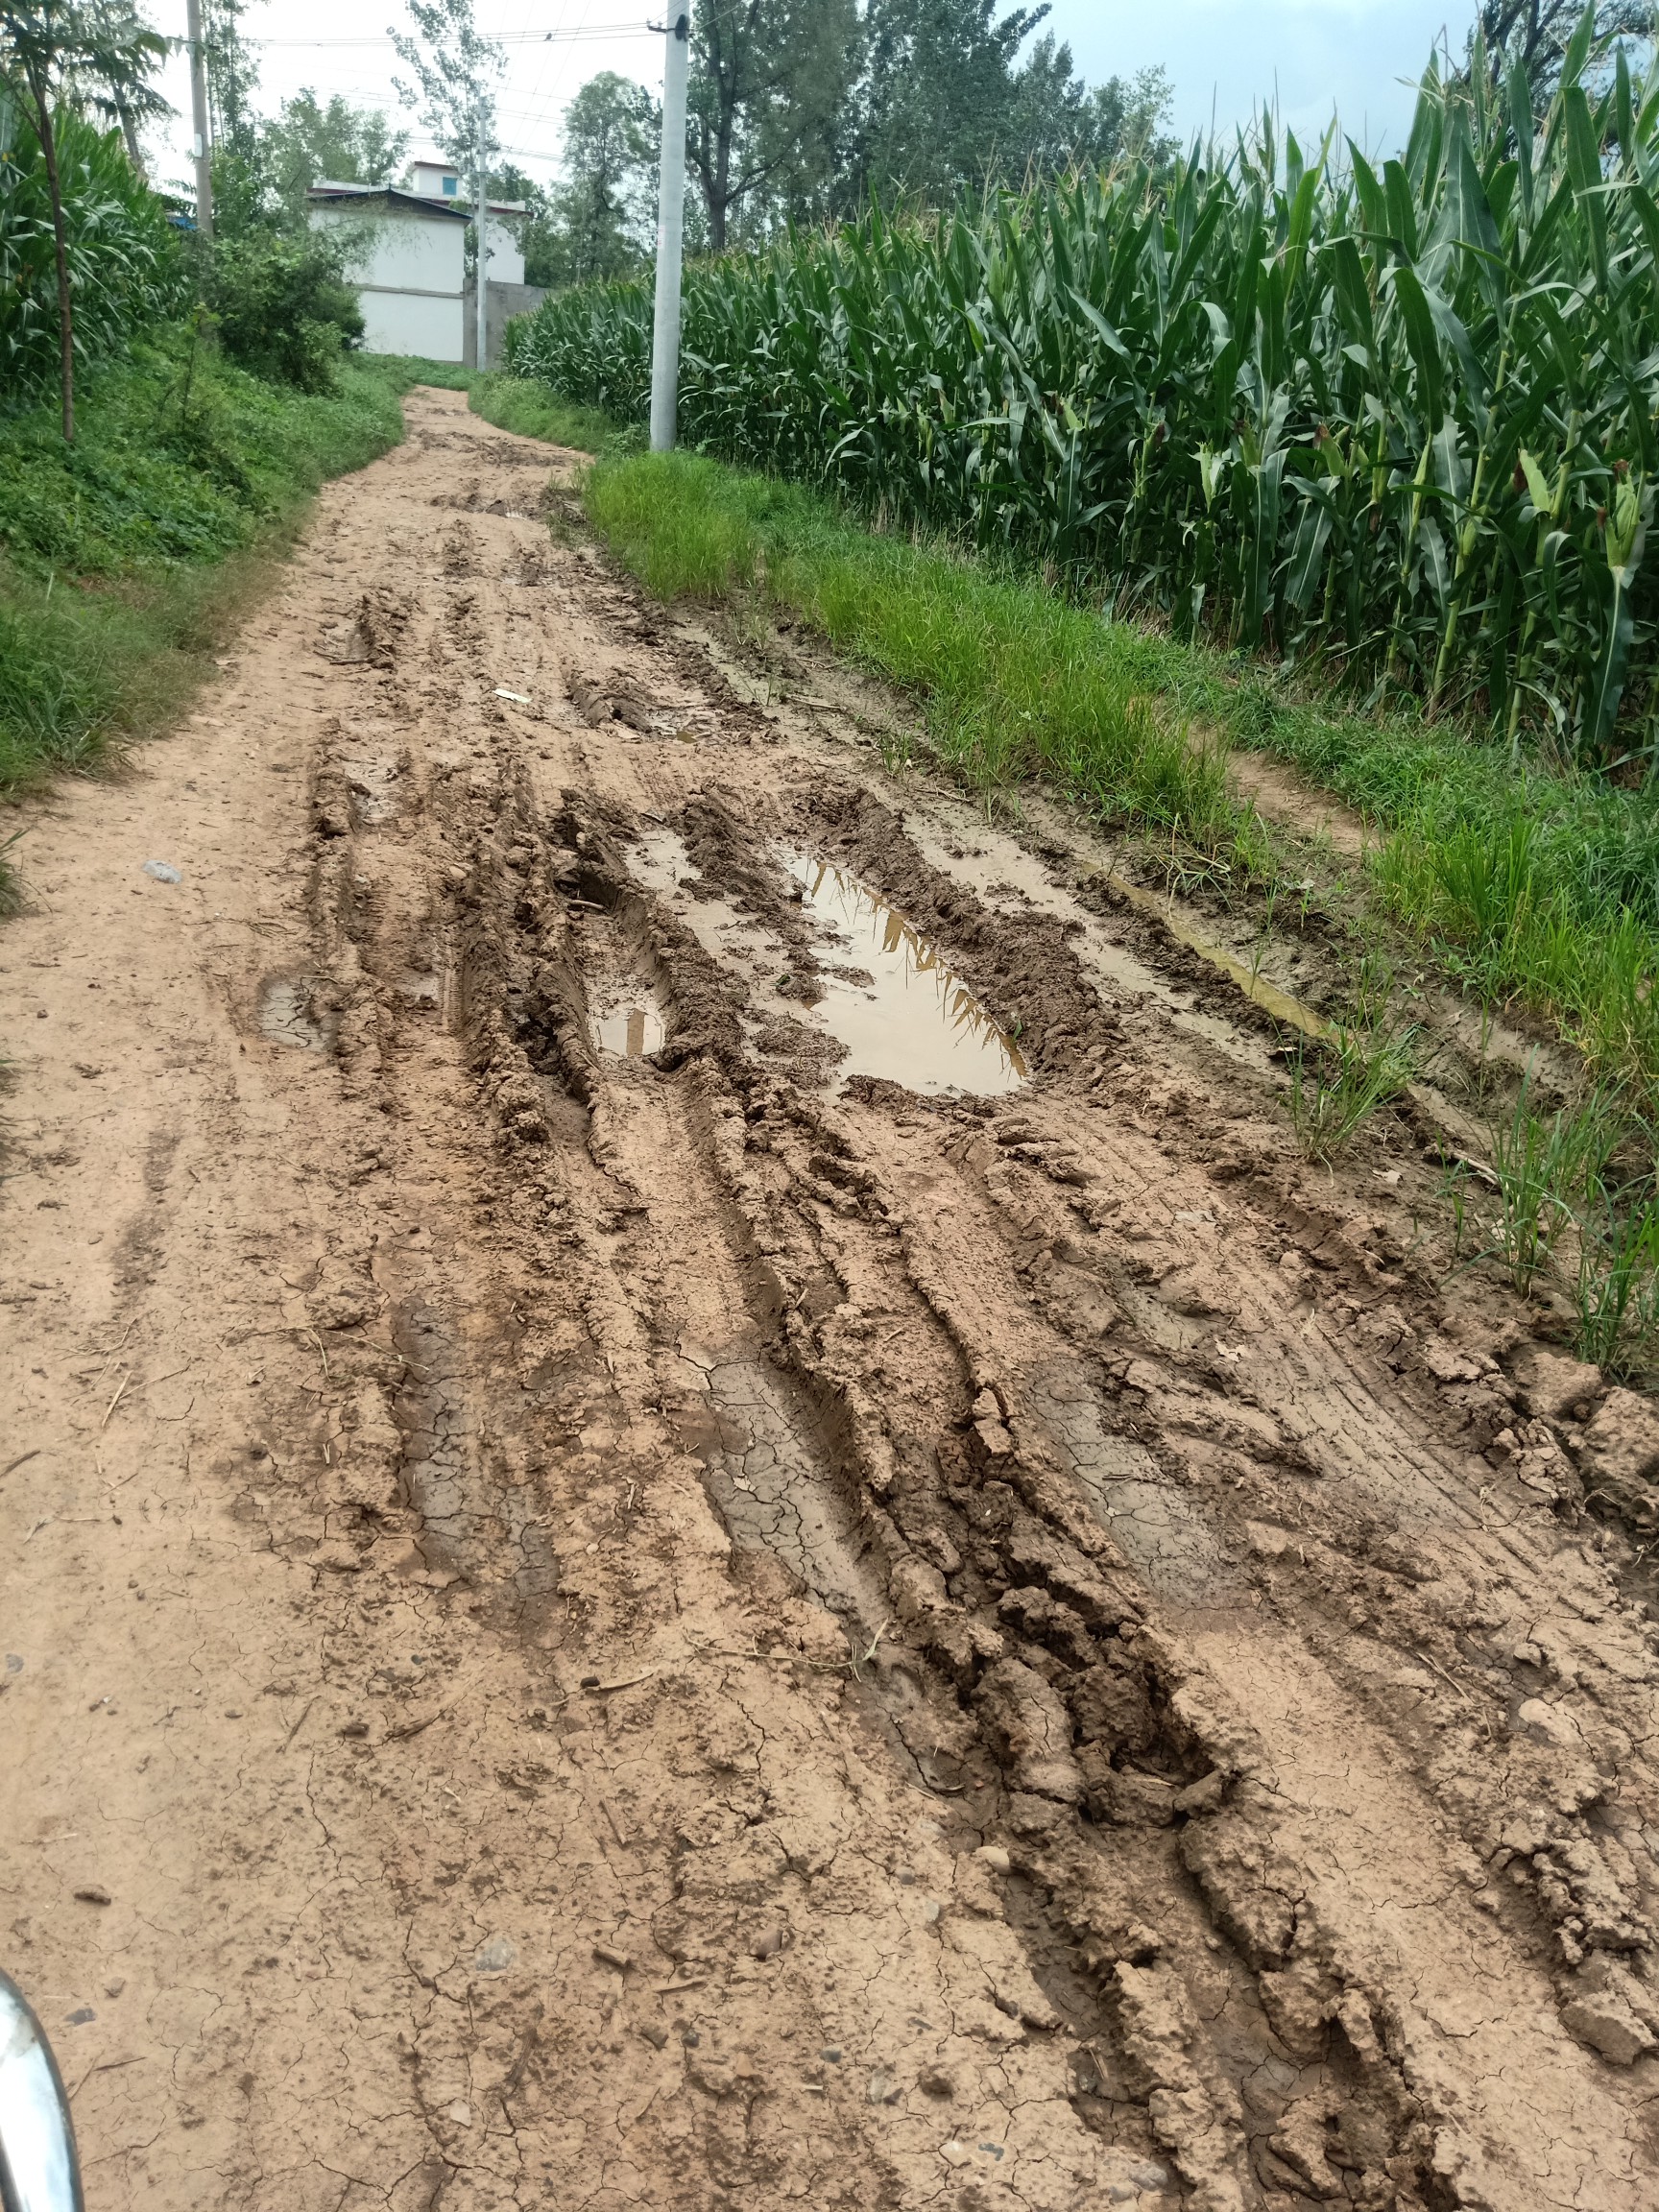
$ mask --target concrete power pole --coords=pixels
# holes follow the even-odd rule
[[[476,274],[475,278],[475,367],[481,374],[487,366],[488,308],[487,300],[488,273],[487,134],[483,110],[480,107],[476,123],[475,186]]]
[[[201,15],[201,0],[188,0],[187,19],[194,140],[193,149],[197,189],[197,228],[200,234],[210,239],[213,232],[209,131],[204,51]]]
[[[666,34],[650,416],[650,449],[656,453],[673,450],[676,441],[677,386],[681,313],[686,99],[689,21],[688,7],[672,0]]]

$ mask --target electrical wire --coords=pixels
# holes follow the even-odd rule
[[[638,20],[626,23],[584,26],[567,30],[502,34],[493,43],[507,45],[537,45],[636,36],[660,36],[660,28]],[[394,41],[387,36],[313,38],[248,37],[244,43],[268,49],[391,47]]]

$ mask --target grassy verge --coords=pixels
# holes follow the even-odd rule
[[[180,328],[85,376],[74,447],[63,446],[50,403],[0,419],[0,798],[13,798],[58,773],[90,771],[175,714],[322,481],[364,465],[402,437],[399,393],[433,373],[431,364],[358,359],[344,365],[335,394],[311,397],[245,374]]]
[[[618,453],[637,448],[643,441],[641,432],[622,427],[599,410],[560,397],[543,384],[515,377],[501,372],[492,372],[470,383],[469,407],[493,425],[589,454]]]
[[[322,483],[364,465],[402,438],[400,396],[417,383],[466,391],[487,420],[585,449],[597,449],[613,433],[605,418],[454,365],[394,356],[358,356],[344,364],[335,393],[314,397],[246,375],[183,329],[166,331],[83,378],[75,446],[63,446],[53,403],[0,418],[0,800],[13,799],[58,774],[91,772],[176,716]],[[0,828],[0,912],[15,902],[17,885]]]
[[[1025,576],[929,542],[874,532],[806,490],[690,456],[611,455],[587,479],[588,511],[604,541],[655,595],[726,601],[750,595],[814,627],[837,649],[922,696],[937,753],[990,802],[1032,777],[1056,786],[1103,824],[1155,831],[1189,882],[1254,883],[1271,897],[1284,878],[1277,842],[1258,814],[1229,793],[1222,739],[1276,753],[1367,813],[1379,835],[1366,863],[1365,898],[1420,953],[1494,1008],[1517,1002],[1554,1022],[1587,1064],[1586,1098],[1547,1121],[1522,1094],[1509,1143],[1494,1143],[1497,1207],[1481,1229],[1503,1256],[1541,1207],[1554,1241],[1552,1274],[1577,1310],[1579,1347],[1620,1372],[1642,1373],[1659,1353],[1659,1191],[1655,1189],[1653,1121],[1659,1095],[1659,793],[1633,794],[1471,743],[1454,728],[1354,714],[1291,691],[1260,667],[1105,618]],[[1297,1120],[1313,1156],[1328,1157],[1409,1074],[1398,1013],[1383,997],[1369,1019],[1339,1037],[1296,1090]]]
[[[873,533],[805,490],[686,455],[604,460],[589,479],[589,510],[607,542],[655,594],[722,599],[752,589],[926,701],[931,737],[945,758],[988,796],[1037,775],[1080,800],[1103,822],[1134,822],[1177,837],[1200,857],[1270,878],[1274,862],[1258,817],[1228,794],[1223,749],[1194,734],[1211,728],[1235,744],[1271,750],[1366,812],[1380,833],[1370,867],[1374,889],[1397,917],[1491,1003],[1522,998],[1555,1016],[1598,1070],[1659,1090],[1659,794],[1630,794],[1471,744],[1455,730],[1400,720],[1376,721],[1297,698],[1221,654],[1183,645],[1066,601],[1037,580],[997,570],[943,545]]]

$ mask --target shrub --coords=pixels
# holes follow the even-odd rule
[[[122,351],[132,336],[178,311],[187,283],[183,253],[162,204],[134,175],[117,132],[102,132],[66,110],[56,117],[56,136],[64,204],[77,360],[85,364]],[[59,336],[52,213],[45,166],[31,128],[0,84],[0,412],[32,403],[58,374]]]
[[[361,342],[365,325],[353,291],[343,281],[340,247],[315,237],[294,239],[255,232],[222,240],[212,249],[203,286],[226,353],[254,373],[312,394],[332,390],[342,351]]]

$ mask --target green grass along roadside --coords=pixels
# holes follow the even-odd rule
[[[205,672],[209,656],[261,588],[322,481],[360,468],[402,438],[400,396],[417,383],[469,392],[485,418],[511,429],[586,450],[627,448],[604,418],[508,379],[419,359],[356,355],[343,364],[335,393],[315,397],[250,376],[180,328],[166,330],[84,377],[77,445],[64,447],[50,402],[0,419],[0,799],[12,799],[61,773],[89,773],[173,718]],[[17,895],[0,830],[0,912]]]
[[[470,386],[470,374],[425,362],[358,356],[344,363],[333,394],[312,397],[252,377],[200,342],[188,325],[166,329],[84,377],[76,445],[64,447],[51,402],[0,418],[0,798],[13,799],[62,773],[90,773],[172,719],[207,671],[210,655],[265,583],[322,481],[361,467],[403,437],[399,396],[418,381]],[[17,898],[17,873],[3,860],[8,838],[0,826],[0,910]]]
[[[573,449],[587,455],[606,456],[637,451],[644,445],[644,432],[621,425],[597,409],[561,397],[543,384],[496,371],[471,380],[469,403],[471,410],[499,428]]]
[[[1587,1063],[1587,1098],[1545,1118],[1521,1095],[1512,1144],[1494,1143],[1495,1198],[1482,1186],[1456,1193],[1458,1234],[1477,1257],[1507,1257],[1531,1213],[1544,1218],[1543,1259],[1576,1310],[1579,1346],[1613,1369],[1639,1376],[1659,1351],[1659,1197],[1654,1187],[1652,1117],[1659,1099],[1659,805],[1472,743],[1456,729],[1363,717],[1296,694],[1265,669],[1100,616],[1026,575],[998,569],[947,544],[870,531],[820,495],[695,456],[611,453],[587,477],[587,509],[603,541],[655,595],[732,603],[750,596],[818,630],[837,650],[923,697],[936,753],[991,805],[1038,777],[1101,823],[1153,833],[1187,887],[1249,885],[1271,900],[1288,879],[1283,842],[1227,785],[1226,745],[1268,750],[1365,812],[1378,836],[1365,864],[1364,894],[1414,948],[1492,1008],[1519,1001],[1554,1020]],[[1310,1155],[1329,1158],[1412,1075],[1411,1030],[1370,955],[1356,959],[1355,1020],[1294,1070],[1292,1113]]]

